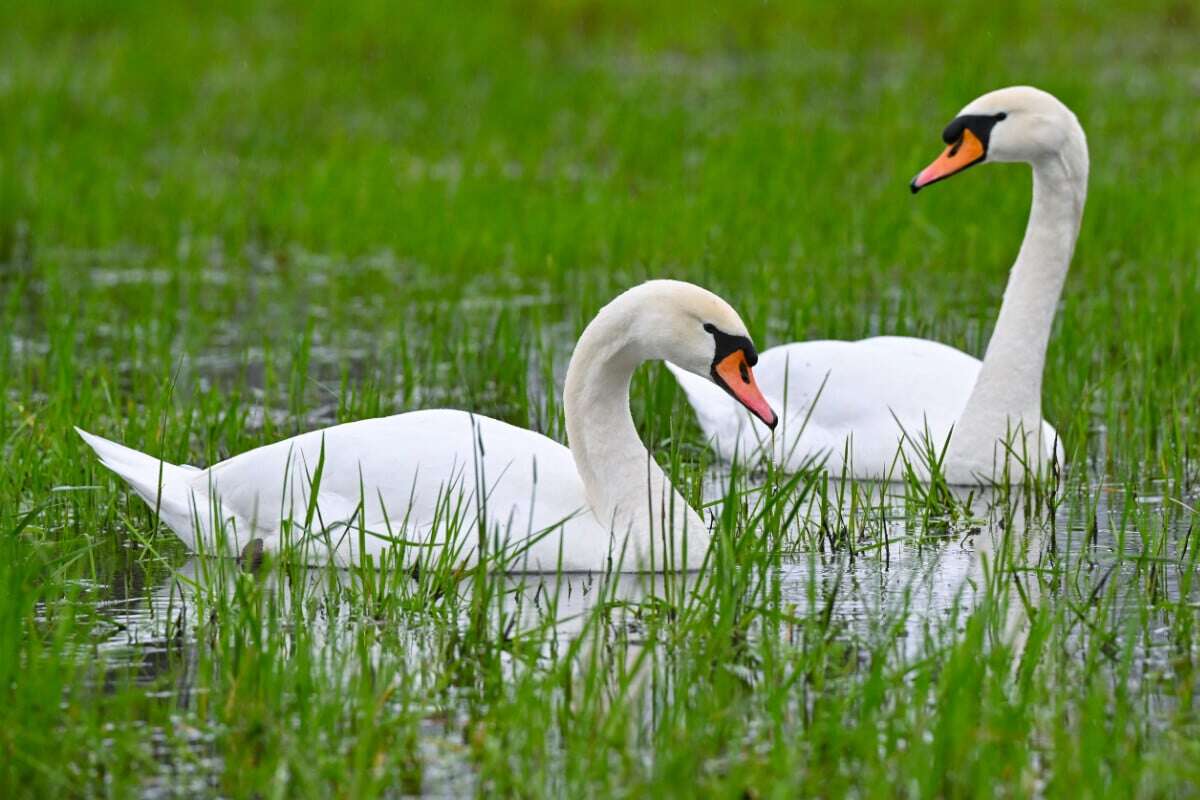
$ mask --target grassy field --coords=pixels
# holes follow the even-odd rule
[[[485,793],[527,796],[1175,796],[1200,794],[1196,508],[1200,502],[1200,192],[1200,9],[1192,3],[733,3],[531,0],[485,3],[284,3],[0,2],[0,795],[309,797]],[[97,464],[70,428],[76,424],[176,462],[202,464],[323,424],[425,407],[462,407],[565,438],[558,392],[576,334],[607,298],[647,277],[685,278],[719,292],[743,314],[758,344],[891,333],[932,337],[981,355],[1029,211],[1029,168],[991,165],[911,197],[907,180],[941,150],[941,127],[978,93],[1017,82],[1049,89],[1075,110],[1088,133],[1093,168],[1084,225],[1049,351],[1044,409],[1063,435],[1071,466],[1057,496],[1004,490],[966,498],[915,485],[839,487],[821,475],[718,477],[733,491],[768,484],[720,507],[720,555],[706,574],[657,582],[318,570],[271,562],[252,575],[231,562],[192,562],[146,507]],[[701,434],[669,374],[655,365],[638,374],[631,400],[640,431],[690,497],[712,496]]]

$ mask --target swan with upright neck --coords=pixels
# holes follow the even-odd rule
[[[791,470],[819,463],[839,477],[900,478],[908,467],[927,480],[935,468],[950,483],[973,484],[1038,473],[1063,459],[1055,430],[1042,419],[1041,394],[1046,352],[1055,314],[1080,227],[1086,194],[1089,165],[1086,137],[1075,115],[1054,96],[1032,87],[1010,87],[985,94],[965,107],[944,129],[945,152],[911,181],[913,192],[986,162],[1025,162],[1033,167],[1033,199],[1026,233],[1009,278],[997,322],[982,361],[939,342],[905,337],[877,337],[854,342],[813,341],[773,347],[763,352],[757,372],[766,397],[783,415],[776,434],[746,418],[716,393],[684,371],[673,369],[708,436],[724,459],[766,457]]]
[[[538,433],[460,410],[425,410],[338,425],[251,450],[203,470],[171,464],[79,430],[104,463],[128,483],[193,552],[238,554],[251,544],[266,550],[297,549],[308,563],[360,564],[393,552],[407,565],[442,560],[455,566],[480,563],[482,550],[501,569],[516,572],[698,569],[710,545],[708,527],[678,493],[639,439],[629,408],[629,384],[636,368],[647,360],[668,359],[733,397],[769,427],[777,418],[758,389],[752,369],[758,358],[743,321],[725,301],[698,286],[660,279],[630,289],[607,304],[584,330],[569,364],[563,393],[569,449]]]

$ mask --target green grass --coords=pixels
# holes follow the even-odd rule
[[[359,796],[471,792],[528,795],[1176,796],[1200,792],[1200,724],[1196,712],[1200,339],[1200,165],[1195,56],[1200,13],[1188,2],[748,4],[548,0],[477,4],[271,3],[0,2],[0,772],[2,796],[216,791],[230,796]],[[743,314],[760,347],[804,338],[916,334],[982,353],[1029,208],[1028,168],[981,168],[911,199],[906,182],[940,150],[940,128],[976,94],[1015,82],[1052,90],[1077,112],[1088,134],[1093,168],[1084,226],[1049,352],[1044,402],[1072,461],[1060,497],[1006,490],[969,501],[935,488],[844,486],[820,476],[732,476],[712,570],[647,586],[597,576],[580,583],[474,574],[303,570],[271,560],[255,575],[228,561],[189,562],[171,535],[84,450],[74,423],[177,462],[204,464],[322,424],[424,407],[464,407],[565,438],[557,389],[576,334],[606,299],[645,277],[687,278],[721,293]],[[680,392],[657,365],[638,374],[631,401],[639,428],[688,496],[699,502],[709,457]]]

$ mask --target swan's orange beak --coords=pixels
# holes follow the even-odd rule
[[[923,170],[911,181],[910,188],[914,194],[926,186],[949,177],[981,161],[986,156],[986,150],[980,139],[968,128],[964,128],[960,139],[952,144],[932,163]]]
[[[743,350],[737,349],[712,366],[712,379],[769,427],[774,429],[778,421],[777,417],[758,387],[752,370]]]

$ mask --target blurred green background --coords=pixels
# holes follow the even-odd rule
[[[1030,180],[1026,166],[990,167],[910,198],[907,180],[939,152],[941,127],[971,98],[996,87],[1025,82],[1054,92],[1077,112],[1089,136],[1093,168],[1084,228],[1052,345],[1046,383],[1048,416],[1063,429],[1073,454],[1094,456],[1100,466],[1160,472],[1196,447],[1197,317],[1188,310],[1200,292],[1198,8],[1189,2],[839,3],[521,2],[356,3],[3,2],[0,35],[0,274],[6,303],[0,323],[14,334],[0,360],[9,389],[0,428],[33,465],[47,448],[68,454],[66,423],[112,418],[138,446],[149,444],[135,410],[153,405],[174,373],[185,417],[189,393],[213,386],[244,391],[294,413],[289,429],[305,427],[305,411],[366,382],[389,390],[354,413],[433,404],[459,405],[555,431],[556,414],[530,408],[527,364],[540,352],[560,361],[597,305],[637,280],[669,276],[706,284],[738,307],[762,346],[806,338],[915,333],[982,353],[1027,215]],[[243,445],[230,432],[210,432],[199,444],[179,435],[172,455],[215,458]],[[236,380],[204,365],[236,364]],[[24,488],[45,485],[34,468]],[[674,402],[664,386],[651,404]]]

